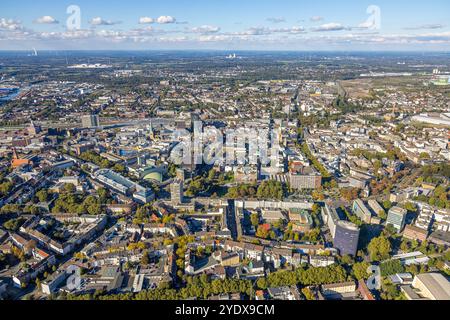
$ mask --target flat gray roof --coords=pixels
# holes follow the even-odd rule
[[[437,300],[450,300],[450,282],[442,275],[438,273],[429,273],[417,275],[417,277],[427,288]]]

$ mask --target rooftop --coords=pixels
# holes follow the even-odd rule
[[[438,300],[450,300],[450,282],[442,275],[438,273],[429,273],[425,274],[420,274],[415,277],[422,282],[434,297]]]

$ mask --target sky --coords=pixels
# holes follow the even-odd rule
[[[186,0],[111,0],[107,1],[91,0],[0,0],[0,50],[110,50],[234,50],[357,51],[450,51],[450,0],[409,1],[403,0],[339,0]]]

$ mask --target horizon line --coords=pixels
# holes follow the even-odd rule
[[[237,50],[229,49],[35,49],[39,52],[162,52],[160,51],[169,52],[290,52],[294,53],[297,52],[301,53],[306,52],[336,52],[359,53],[443,53],[450,54],[450,50],[446,51],[442,50],[411,50],[407,49],[403,50],[363,50],[325,49],[309,50],[287,49],[282,50],[274,49],[270,50],[250,49],[235,49]],[[0,53],[5,52],[27,52],[35,50],[31,48],[29,49],[0,49]]]

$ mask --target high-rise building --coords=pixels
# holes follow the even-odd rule
[[[99,127],[99,119],[98,115],[84,115],[86,116],[82,116],[82,126],[85,128],[94,128]]]
[[[398,207],[394,207],[389,210],[389,211],[386,224],[388,225],[391,224],[399,232],[404,228],[406,219],[407,211],[408,210]]]
[[[345,255],[349,255],[356,256],[357,252],[360,232],[360,229],[354,224],[350,222],[341,220],[336,225],[335,236],[334,234],[333,246],[340,251],[341,256]]]
[[[185,178],[185,173],[183,169],[180,168],[176,170],[176,178],[181,181],[184,182]]]
[[[360,232],[360,229],[354,224],[350,222],[342,220],[337,211],[331,204],[326,204],[322,209],[322,216],[323,220],[328,226],[330,230],[331,235],[333,239],[333,244],[334,248],[338,249],[341,255],[350,255],[355,256],[357,252]]]
[[[177,179],[172,183],[170,187],[171,195],[171,201],[173,205],[183,204],[183,183],[181,180]]]
[[[337,211],[334,207],[329,204],[325,204],[325,205],[322,209],[322,218],[324,222],[328,227],[333,238],[334,238],[336,229],[336,225],[341,219]]]

